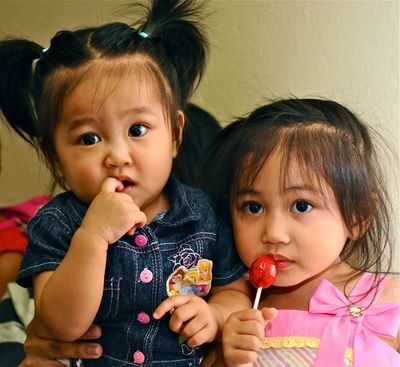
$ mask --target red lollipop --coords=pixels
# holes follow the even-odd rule
[[[276,275],[276,267],[274,259],[271,256],[265,255],[258,257],[252,264],[250,268],[249,275],[249,279],[252,284],[257,288],[257,292],[253,308],[256,309],[258,305],[261,294],[262,288],[267,288],[272,285],[275,279]]]

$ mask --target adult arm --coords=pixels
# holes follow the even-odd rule
[[[79,358],[84,359],[98,359],[102,354],[102,348],[100,344],[88,341],[101,337],[101,328],[93,324],[86,333],[82,336],[80,341],[70,342],[64,342],[52,339],[46,336],[46,332],[39,320],[36,316],[27,327],[27,337],[24,346],[26,357],[18,367],[44,367],[61,366],[57,359]]]

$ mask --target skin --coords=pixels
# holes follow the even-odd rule
[[[349,233],[341,218],[336,201],[328,184],[322,185],[323,195],[315,189],[317,185],[305,178],[295,161],[291,165],[285,187],[281,187],[280,172],[280,155],[278,151],[271,155],[264,165],[251,190],[240,193],[237,202],[233,204],[231,210],[235,240],[238,252],[243,262],[249,267],[258,256],[270,254],[276,259],[277,275],[273,286],[263,294],[260,304],[261,311],[250,309],[234,313],[228,318],[223,331],[223,350],[226,366],[250,366],[256,361],[257,352],[260,347],[266,321],[275,318],[274,309],[288,309],[307,310],[309,301],[316,287],[323,278],[328,280],[343,292],[346,276],[351,270],[346,264],[342,263],[339,257],[348,239],[355,237],[358,233]],[[399,298],[399,282],[394,285],[389,281],[379,302],[397,302]],[[399,338],[388,343],[398,350]],[[354,286],[356,280],[349,285]]]
[[[7,288],[7,284],[11,282],[15,282],[22,259],[22,254],[17,252],[9,251],[11,252],[5,252],[0,255],[0,299],[5,293]]]
[[[107,249],[125,234],[132,235],[137,227],[141,227],[152,220],[159,212],[170,209],[169,199],[164,191],[179,144],[173,137],[171,123],[166,118],[160,96],[152,84],[130,72],[108,88],[106,83],[99,83],[95,77],[85,79],[64,100],[59,120],[55,130],[55,142],[58,158],[57,171],[79,199],[90,205],[80,227],[73,236],[68,252],[59,267],[53,272],[39,273],[34,279],[36,314],[52,338],[67,341],[76,340],[88,330],[94,319],[102,298]],[[154,318],[158,319],[168,312],[174,310],[170,323],[171,331],[180,332],[190,346],[196,346],[214,340],[231,312],[248,307],[247,285],[243,278],[226,286],[214,288],[208,303],[196,296],[174,296],[164,301],[154,312]],[[177,117],[180,133],[185,121],[180,110]]]
[[[62,366],[62,364],[55,359],[79,358],[86,359],[95,359],[100,357],[102,353],[102,349],[101,345],[89,341],[101,337],[101,330],[99,326],[92,325],[88,331],[81,337],[79,342],[68,343],[55,340],[48,336],[46,337],[46,332],[37,317],[34,318],[27,328],[27,337],[24,346],[26,357],[18,367],[51,367]],[[38,334],[43,335],[38,338]]]
[[[57,148],[59,175],[67,181],[68,185],[78,198],[89,204],[99,193],[105,178],[113,178],[121,182],[128,179],[130,186],[118,186],[118,190],[128,195],[146,216],[149,221],[159,212],[169,208],[168,199],[163,189],[170,175],[173,159],[176,155],[179,143],[173,139],[170,124],[166,119],[163,106],[157,91],[139,80],[134,74],[128,74],[109,92],[106,83],[98,85],[95,78],[83,81],[64,102],[59,122],[55,132],[55,144]],[[179,129],[183,128],[184,121],[182,113],[179,111]]]
[[[348,238],[352,237],[342,220],[332,192],[327,185],[323,186],[325,198],[315,189],[316,183],[306,181],[296,163],[292,164],[285,187],[281,188],[280,171],[280,157],[279,152],[275,152],[265,163],[250,191],[244,191],[239,194],[237,203],[232,208],[233,228],[238,252],[243,262],[248,266],[259,256],[270,254],[275,258],[277,269],[277,274],[274,285],[280,287],[291,287],[303,283],[312,283],[310,288],[319,283],[320,279],[327,277],[331,271],[332,266],[340,262],[339,256]]]
[[[23,255],[20,253],[12,251],[8,251],[0,254],[0,299],[3,297],[7,289],[7,284],[10,282],[15,282],[17,277],[19,268],[22,260]],[[1,171],[1,139],[0,141],[0,173]]]

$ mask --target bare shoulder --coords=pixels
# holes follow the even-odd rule
[[[379,299],[378,303],[400,303],[400,280],[392,278],[388,278],[383,289]],[[391,346],[391,347],[400,352],[400,327],[397,334],[397,335],[394,339],[386,338],[381,337],[381,339]]]
[[[388,278],[383,289],[379,299],[378,303],[400,303],[400,280],[392,278]],[[381,337],[385,342],[391,346],[400,353],[400,329],[399,327],[397,335],[394,339],[386,338]]]
[[[392,278],[388,278],[386,281],[385,285],[380,296],[379,303],[391,303],[396,302],[400,303],[400,282],[398,279]]]

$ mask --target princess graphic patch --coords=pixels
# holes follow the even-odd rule
[[[169,296],[176,295],[190,294],[200,296],[204,296],[208,294],[211,288],[212,272],[212,261],[205,259],[199,259],[192,267],[188,268],[183,265],[179,265],[167,279],[167,293]]]

